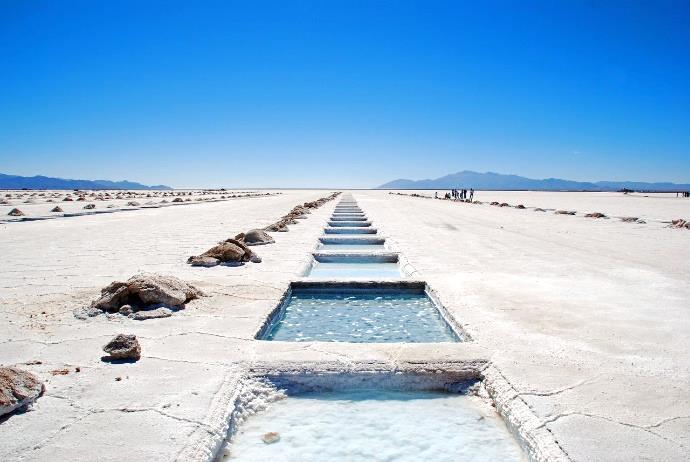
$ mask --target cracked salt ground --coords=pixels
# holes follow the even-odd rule
[[[283,316],[269,333],[266,339],[284,341],[318,341],[364,343],[382,343],[405,342],[411,343],[434,342],[454,342],[458,340],[433,303],[425,294],[388,294],[362,293],[357,295],[339,294],[293,294],[286,308]]]
[[[267,410],[250,417],[244,422],[235,436],[226,461],[282,460],[287,461],[345,460],[352,461],[461,461],[470,462],[493,461],[526,461],[521,449],[495,412],[479,399],[468,395],[437,392],[406,391],[358,390],[300,394],[271,404]],[[264,443],[262,437],[269,432],[276,432],[281,439],[271,444]]]

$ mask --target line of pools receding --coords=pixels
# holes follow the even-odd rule
[[[479,372],[470,377],[449,378],[443,373],[433,373],[424,378],[412,373],[367,374],[359,376],[341,370],[332,374],[271,374],[260,378],[259,392],[249,395],[260,404],[238,403],[231,428],[232,443],[221,457],[227,461],[281,460],[286,461],[416,461],[422,459],[437,461],[525,461],[525,454],[495,410],[483,399],[478,398],[476,391],[481,386]],[[259,340],[298,342],[397,343],[442,343],[465,341],[467,337],[424,282],[405,279],[399,265],[399,255],[388,250],[384,240],[350,195],[342,197],[320,239],[306,278],[291,283],[287,292],[256,335]],[[248,409],[262,410],[247,419]]]
[[[293,282],[288,291],[257,334],[257,339],[296,342],[315,341],[361,343],[421,343],[458,342],[464,339],[459,328],[448,322],[450,318],[429,293],[425,283],[404,280],[397,253],[385,250],[385,238],[377,237],[345,236],[331,237],[324,235],[320,240],[317,251],[312,254],[312,263],[305,272],[306,279],[301,282]],[[361,223],[361,228],[372,228],[370,220],[345,223],[352,224]],[[354,245],[358,251],[340,250]],[[350,211],[354,208],[363,214],[359,207],[347,206]],[[329,225],[337,223],[331,219]]]

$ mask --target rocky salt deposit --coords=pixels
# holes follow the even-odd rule
[[[44,384],[33,374],[24,370],[13,367],[0,367],[0,416],[10,413],[18,409],[21,409],[33,403],[44,391]]]
[[[238,234],[235,239],[242,242],[248,246],[261,245],[272,244],[276,241],[267,233],[263,230],[259,229],[253,229],[245,233]]]
[[[119,334],[115,337],[102,348],[109,356],[105,359],[112,360],[139,360],[141,356],[141,347],[135,335]]]
[[[115,281],[101,290],[101,296],[91,303],[89,313],[96,314],[100,312],[111,313],[118,313],[142,320],[157,317],[169,317],[172,309],[182,309],[186,303],[203,295],[201,291],[189,284],[173,276],[146,273],[134,276],[124,282]],[[139,313],[148,310],[147,314]]]
[[[189,257],[187,262],[193,266],[211,267],[223,264],[234,264],[239,265],[248,262],[260,263],[261,259],[250,249],[242,242],[236,239],[227,239],[198,256]]]

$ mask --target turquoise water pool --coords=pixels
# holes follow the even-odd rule
[[[460,340],[441,315],[437,307],[425,293],[415,293],[390,291],[377,293],[378,292],[348,291],[344,288],[337,293],[323,293],[316,291],[294,291],[271,323],[264,337],[265,340],[294,341],[298,342],[313,341],[365,343],[384,343],[407,342],[411,343],[456,342]]]

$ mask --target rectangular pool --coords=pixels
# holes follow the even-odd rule
[[[319,239],[318,250],[340,252],[381,252],[385,250],[385,238],[369,237],[323,237]]]
[[[318,245],[318,250],[328,251],[343,252],[380,252],[385,250],[384,244],[368,244],[346,243],[322,243]]]
[[[347,461],[360,462],[379,461],[414,462],[420,461],[439,462],[522,462],[527,460],[522,449],[498,414],[488,404],[469,394],[419,390],[355,389],[351,390],[317,391],[291,394],[270,404],[268,408],[250,417],[240,425],[223,461]]]
[[[288,295],[257,335],[258,339],[300,342],[312,341],[366,343],[429,343],[461,341],[461,337],[451,328],[438,307],[426,292],[423,284],[413,282],[409,284],[333,283],[327,284],[293,283]]]
[[[367,217],[363,215],[333,215],[330,220],[333,221],[367,221]]]
[[[399,278],[403,276],[398,263],[398,258],[397,254],[381,254],[375,255],[361,254],[341,254],[315,253],[312,265],[309,270],[307,276],[311,278],[325,278],[329,279],[346,278],[363,278],[367,279],[390,278]]]
[[[324,229],[324,234],[377,234],[377,229],[372,227],[328,227]]]
[[[369,227],[373,224],[369,221],[344,221],[332,220],[328,222],[328,226],[333,227]]]

